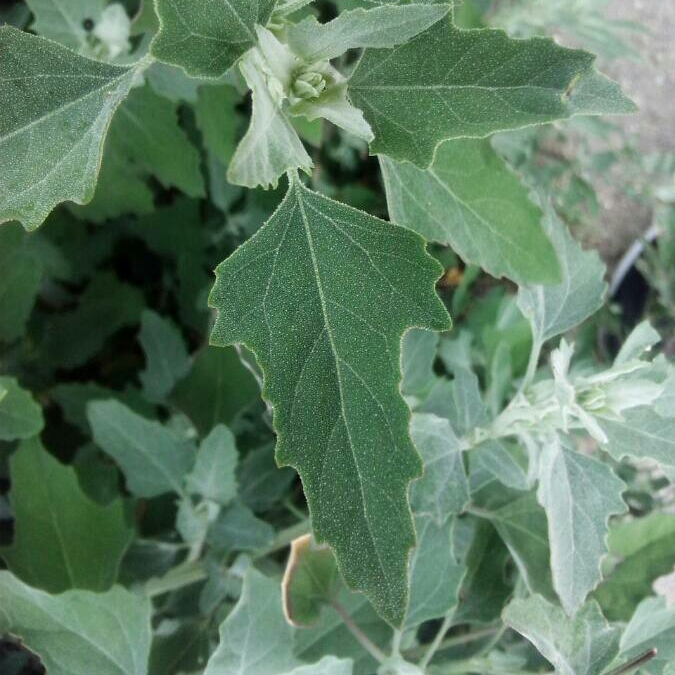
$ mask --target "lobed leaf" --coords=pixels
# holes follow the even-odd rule
[[[417,235],[314,193],[293,179],[286,197],[270,220],[219,267],[209,303],[219,310],[211,341],[218,346],[241,342],[254,352],[265,375],[264,397],[274,406],[274,424],[278,434],[277,462],[296,467],[302,478],[317,541],[326,541],[333,547],[341,572],[349,585],[366,593],[378,611],[391,623],[401,624],[407,602],[407,556],[415,538],[407,496],[409,482],[421,472],[420,460],[408,436],[408,411],[399,392],[401,335],[412,325],[441,330],[449,328],[450,320],[432,288],[442,269],[425,254],[423,242]]]
[[[0,29],[0,108],[4,111],[0,121],[0,222],[17,219],[29,230],[37,228],[57,204],[68,200],[83,204],[92,198],[101,159],[104,139],[113,114],[128,93],[139,67],[121,67],[90,60],[50,41],[5,26]]]
[[[109,589],[115,581],[122,556],[133,536],[133,531],[125,522],[123,503],[118,499],[104,507],[91,502],[81,490],[74,469],[61,464],[46,451],[36,437],[24,442],[10,460],[11,500],[15,522],[14,540],[10,547],[0,549],[0,554],[10,570],[25,582],[53,593],[57,593],[73,588],[80,588],[101,592]]]
[[[354,105],[362,110],[376,135],[370,150],[376,154],[385,154],[398,161],[408,160],[425,169],[432,163],[436,146],[444,140],[462,138],[480,138],[499,131],[544,123],[578,114],[625,113],[635,110],[633,104],[622,95],[617,85],[596,73],[593,65],[594,57],[587,52],[560,47],[550,39],[535,38],[526,40],[511,39],[501,29],[460,30],[446,17],[409,42],[392,49],[367,49],[350,79],[349,93]],[[597,101],[586,93],[601,84],[604,94]]]
[[[538,499],[546,511],[551,549],[551,564],[554,586],[567,613],[572,615],[580,608],[588,594],[601,581],[600,560],[607,552],[608,519],[612,515],[624,513],[627,509],[621,495],[627,487],[613,472],[609,466],[559,443],[547,443],[540,460]]]
[[[442,143],[437,149],[433,163],[425,170],[409,162],[398,162],[383,155],[379,158],[383,173],[389,213],[393,221],[419,233],[428,240],[448,245],[467,263],[476,264],[495,277],[505,276],[518,283],[555,283],[560,281],[559,265],[555,251],[542,224],[543,213],[530,200],[526,189],[485,140],[460,139]]]
[[[151,52],[157,59],[166,63],[179,66],[191,77],[220,77],[233,65],[238,58],[257,42],[254,29],[256,24],[266,25],[276,0],[201,0],[197,2],[190,0],[155,0],[155,7],[159,18],[160,28],[151,45]]]
[[[0,570],[0,633],[10,632],[18,637],[33,651],[39,655],[49,675],[146,675],[151,638],[151,605],[148,599],[117,586],[102,594],[79,590],[72,590],[54,597],[25,585],[8,572]]]

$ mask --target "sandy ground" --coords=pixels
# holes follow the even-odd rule
[[[644,153],[659,152],[675,152],[675,0],[614,0],[608,6],[608,17],[634,22],[643,25],[648,31],[631,35],[630,42],[641,55],[643,60],[621,59],[601,64],[602,69],[618,81],[640,108],[638,114],[617,120]],[[600,190],[603,205],[602,228],[597,245],[602,255],[611,265],[651,223],[651,211],[647,208],[641,208],[621,194],[610,190]]]

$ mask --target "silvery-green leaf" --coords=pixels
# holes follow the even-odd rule
[[[527,190],[486,140],[459,139],[442,143],[437,149],[433,163],[424,170],[409,162],[398,162],[385,156],[380,156],[390,217],[395,222],[421,233],[427,240],[449,245],[465,262],[478,265],[495,277],[505,276],[518,283],[554,283],[560,281],[559,266],[555,251],[542,224],[543,213],[529,198]]]
[[[471,472],[472,494],[473,507],[478,507],[473,514],[490,521],[507,547],[527,587],[531,592],[540,594],[550,599],[555,598],[550,567],[550,552],[546,516],[542,507],[537,503],[536,496],[533,491],[527,492],[512,490],[499,483],[498,478],[494,478],[491,472],[480,468]],[[468,455],[472,458],[474,450]]]
[[[606,449],[617,461],[625,457],[629,457],[633,459],[651,459],[659,463],[670,475],[675,476],[675,416],[665,417],[660,414],[654,406],[639,406],[623,412],[621,420],[598,417],[597,420],[607,437]]]
[[[176,326],[168,319],[164,318],[152,311],[146,309],[141,316],[141,327],[139,338],[146,357],[146,367],[139,375],[145,393],[151,401],[160,401],[170,392],[178,381],[189,371],[191,364],[182,336]]]
[[[659,398],[655,402],[654,408],[658,414],[664,417],[675,417],[675,374],[672,374],[664,383],[663,390]]]
[[[87,407],[87,417],[91,426],[95,442],[100,449],[114,459],[124,473],[129,490],[137,496],[151,498],[167,492],[183,493],[183,479],[195,462],[194,449],[166,427],[155,421],[150,421],[136,414],[116,400],[90,402]]]
[[[403,627],[408,630],[418,626],[425,621],[446,616],[459,602],[459,592],[466,570],[466,565],[456,560],[452,553],[451,536],[454,519],[450,518],[440,525],[433,517],[418,514],[415,519],[417,538],[417,546],[413,551],[409,561],[410,579],[410,600]]]
[[[14,517],[14,537],[11,547],[0,549],[0,554],[11,571],[24,581],[52,593],[58,593],[74,588],[102,591],[108,590],[116,580],[120,561],[134,534],[126,522],[122,500],[116,499],[104,507],[89,500],[82,491],[74,469],[62,464],[45,449],[36,437],[24,442],[10,460],[11,490],[10,494]]]
[[[562,279],[561,283],[554,285],[526,285],[520,287],[517,298],[518,306],[530,322],[535,343],[539,345],[552,338],[563,333],[577,325],[595,312],[603,303],[606,286],[603,278],[605,269],[596,252],[585,252],[571,235],[567,228],[549,208],[545,220],[545,226],[552,241],[561,267]]]
[[[621,638],[620,660],[622,661],[637,657],[649,649],[656,648],[657,652],[656,657],[640,668],[640,672],[652,675],[665,675],[667,667],[675,663],[675,608],[667,606],[665,598],[659,597],[645,598],[638,607],[627,626]]]
[[[585,604],[571,619],[558,607],[550,603],[540,596],[535,595],[525,599],[515,599],[508,605],[503,614],[503,620],[507,625],[527,638],[554,667],[556,672],[562,675],[599,675],[613,660],[619,649],[620,628],[608,625],[596,603],[592,601]]]
[[[491,439],[483,442],[479,445],[470,449],[469,458],[472,471],[479,469],[488,473],[504,485],[512,489],[524,491],[529,487],[526,473],[501,441]]]
[[[334,58],[353,48],[371,47],[376,48],[391,47],[404,42],[428,28],[448,13],[449,6],[445,4],[425,4],[421,3],[402,6],[388,5],[366,9],[361,8],[350,11],[343,11],[333,20],[324,24],[318,23],[313,17],[309,17],[288,28],[287,33],[288,42],[294,52],[308,62]]]
[[[41,36],[51,39],[75,50],[79,50],[86,46],[88,33],[84,26],[84,22],[88,19],[96,23],[99,19],[107,3],[107,0],[27,0],[27,4],[31,10],[35,18],[30,28]]]
[[[454,379],[452,383],[452,405],[450,409],[450,422],[455,432],[462,436],[470,432],[477,427],[483,425],[487,420],[487,410],[481,395],[477,376],[470,370],[462,368],[457,368],[454,373]]]
[[[30,650],[39,655],[50,675],[146,675],[151,639],[151,604],[148,599],[116,586],[106,593],[72,590],[53,596],[25,585],[8,572],[0,570],[0,633],[10,633],[20,638]]]
[[[544,123],[582,113],[628,113],[635,108],[621,93],[617,85],[594,71],[594,57],[587,52],[562,48],[549,39],[514,40],[498,29],[462,30],[455,27],[448,18],[444,18],[420,35],[393,49],[367,49],[350,79],[349,93],[353,103],[361,109],[376,135],[370,151],[427,167],[432,162],[435,149],[440,142],[448,139],[485,137],[497,131]],[[589,84],[603,90],[597,100],[587,96]]]
[[[238,58],[257,42],[255,24],[265,25],[275,4],[274,0],[199,0],[156,0],[155,6],[160,22],[160,28],[151,45],[151,52],[160,61],[179,66],[192,77],[209,77],[216,78],[224,74]]]
[[[29,438],[37,434],[42,430],[44,423],[41,407],[35,401],[30,393],[20,387],[15,378],[7,377],[0,377],[0,386],[5,391],[0,403],[0,441],[10,441]]]
[[[256,517],[248,507],[238,502],[234,502],[220,513],[210,528],[208,538],[210,543],[216,550],[225,552],[236,551],[261,551],[270,545],[274,538],[274,528],[267,522]]]
[[[298,135],[281,109],[280,102],[273,99],[264,76],[262,58],[254,49],[240,61],[240,69],[252,91],[252,114],[249,128],[237,148],[229,166],[227,177],[231,183],[252,188],[260,185],[264,187],[276,186],[281,175],[291,169],[299,168],[309,173],[313,164]]]
[[[661,341],[661,336],[651,325],[648,321],[644,321],[637,325],[633,330],[623,344],[614,362],[614,366],[618,366],[640,358],[646,352],[650,351],[652,347]]]
[[[301,115],[312,121],[320,118],[324,118],[357,137],[368,142],[373,139],[373,133],[371,127],[365,120],[361,111],[352,105],[347,96],[347,85],[343,82],[339,82],[327,88],[318,98],[307,100],[301,100],[289,106],[289,112],[294,115]]]
[[[412,483],[410,495],[411,505],[415,514],[430,516],[439,527],[453,514],[461,512],[469,501],[469,490],[459,442],[448,421],[430,414],[413,414],[411,426],[411,435],[417,449],[422,456],[425,468],[424,476]]]
[[[137,72],[136,67],[120,67],[87,59],[53,42],[5,26],[0,29],[0,50],[4,55],[0,63],[0,80],[4,81],[0,101],[3,114],[0,118],[0,222],[19,219],[28,230],[38,227],[57,204],[67,200],[82,204],[88,202],[93,196],[105,135],[115,110],[128,93]]]
[[[551,564],[554,586],[567,613],[572,615],[582,606],[587,595],[601,580],[600,562],[607,552],[608,521],[610,516],[623,513],[628,509],[621,496],[626,486],[613,472],[610,466],[581,453],[570,449],[560,442],[549,442],[544,445],[540,459],[538,499],[546,511],[551,549]]]
[[[351,675],[352,665],[350,660],[327,656],[314,665],[303,665],[293,654],[293,629],[285,619],[282,609],[279,583],[262,575],[251,567],[245,575],[243,589],[238,604],[219,628],[219,645],[208,660],[204,675],[302,675]]]
[[[204,498],[223,504],[230,502],[236,495],[236,485],[235,473],[238,457],[234,436],[226,426],[221,424],[214,427],[207,437],[201,442],[196,457],[195,465],[186,479],[186,486],[189,492],[200,495]]]
[[[401,390],[406,395],[422,395],[433,383],[435,378],[433,368],[439,341],[439,337],[437,333],[420,329],[411,329],[404,335],[402,343],[402,381]]]

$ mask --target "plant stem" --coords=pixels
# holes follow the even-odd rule
[[[200,560],[187,558],[189,559],[172,568],[162,577],[148,580],[145,585],[145,594],[151,598],[157,597],[166,593],[180,589],[208,578],[208,573],[203,567]],[[310,532],[311,528],[309,520],[304,520],[299,523],[280,531],[271,545],[254,556],[254,560],[264,557],[287,547],[296,538]]]
[[[393,634],[391,646],[391,653],[392,657],[400,656],[400,652],[401,642],[403,635],[403,631],[396,629]]]
[[[534,379],[539,362],[543,345],[540,341],[533,341],[533,343],[526,372],[521,382],[517,393],[514,399],[519,397],[530,385]]]
[[[354,621],[346,610],[337,600],[332,600],[331,605],[355,638],[371,655],[372,657],[380,663],[384,663],[387,659],[383,651],[376,645],[372,641]]]
[[[651,648],[644,653],[623,665],[605,674],[606,675],[624,675],[642,666],[654,658],[657,654],[657,648]]]
[[[446,615],[434,639],[429,646],[419,663],[419,667],[424,671],[425,671],[442,642],[446,632],[450,628],[454,614],[454,610]]]
[[[499,627],[487,627],[470,633],[449,638],[442,641],[437,648],[436,652],[469,643],[498,633]],[[428,648],[425,645],[408,650],[404,650],[404,655],[407,660],[413,661],[424,656]]]

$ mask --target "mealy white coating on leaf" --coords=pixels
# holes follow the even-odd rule
[[[453,514],[460,513],[469,501],[469,488],[460,448],[460,443],[447,420],[431,414],[417,414],[412,415],[411,435],[416,448],[423,458],[425,469],[424,475],[412,483],[410,494],[411,505],[415,514],[429,516],[439,526],[446,522]]]
[[[569,448],[557,439],[544,444],[540,458],[538,500],[546,510],[551,551],[551,565],[554,586],[567,613],[573,615],[583,604],[588,594],[601,580],[600,562],[607,552],[608,521],[611,516],[627,512],[627,506],[620,495],[627,487],[614,473],[609,465]]]
[[[140,66],[127,68],[115,66],[87,59],[55,43],[5,26],[0,29],[0,107],[3,111],[0,121],[0,223],[15,219],[20,220],[27,229],[37,228],[58,203],[69,200],[82,204],[91,199],[100,165],[104,139],[113,114],[130,89]]]
[[[219,644],[207,663],[204,675],[352,675],[352,662],[348,659],[339,659],[333,656],[326,656],[317,663],[307,665],[298,660],[293,652],[293,629],[283,616],[280,583],[266,577],[252,567],[245,574],[242,593],[236,606],[221,625],[219,631]]]
[[[566,225],[559,220],[552,210],[548,208],[544,224],[554,246],[561,266],[562,282],[555,285],[526,285],[519,288],[517,299],[518,306],[530,323],[535,343],[541,345],[547,340],[563,333],[579,324],[602,306],[606,289],[604,278],[605,269],[596,252],[584,251],[569,232]]]
[[[562,610],[537,594],[525,599],[513,599],[502,613],[502,618],[507,625],[527,638],[554,667],[556,672],[562,675],[599,675],[611,663],[618,652],[621,628],[608,625],[595,601],[590,601],[571,617],[566,616]]]
[[[389,213],[392,220],[419,233],[428,240],[450,245],[465,263],[477,264],[494,277],[506,276],[517,283],[554,283],[560,280],[559,267],[555,252],[542,223],[543,213],[530,201],[527,190],[491,147],[489,141],[476,139],[458,139],[442,143],[437,149],[434,161],[427,169],[422,169],[409,162],[398,162],[383,155],[379,158],[383,173]]]
[[[92,401],[87,406],[87,417],[91,426],[94,440],[99,448],[117,462],[126,477],[128,489],[137,496],[150,498],[169,492],[183,494],[183,477],[193,466],[195,459],[193,448],[169,429],[158,422],[148,420],[135,413],[121,403],[112,399],[104,401]]]
[[[393,47],[406,41],[429,27],[448,13],[449,4],[411,4],[402,6],[386,5],[366,9],[362,8],[341,12],[338,17],[327,23],[320,24],[311,16],[288,28],[287,33],[288,42],[294,52],[309,62],[324,59],[332,59],[344,53],[349,49],[369,47],[376,48]]]
[[[77,51],[81,49],[86,45],[87,32],[84,27],[84,21],[89,19],[96,25],[107,3],[107,0],[27,0],[27,4],[36,18],[30,27],[39,35],[58,42]]]
[[[261,185],[265,187],[276,187],[279,177],[288,170],[299,168],[308,173],[312,170],[313,164],[299,137],[280,107],[279,102],[273,99],[263,73],[264,63],[260,54],[255,50],[251,50],[241,60],[239,66],[252,92],[253,98],[252,116],[248,130],[239,144],[231,161],[227,174],[228,179],[231,183],[252,188]]]

